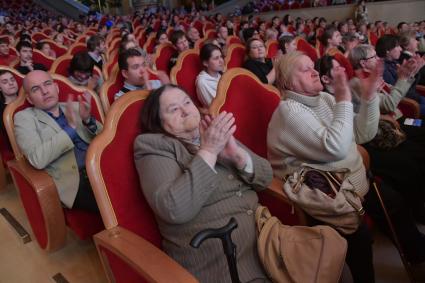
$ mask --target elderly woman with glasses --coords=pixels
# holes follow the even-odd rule
[[[282,178],[294,175],[306,166],[314,167],[319,166],[324,170],[329,172],[342,171],[346,172],[340,182],[350,185],[349,192],[344,193],[349,199],[351,193],[358,205],[370,189],[361,156],[357,149],[357,143],[363,143],[372,139],[376,134],[379,117],[379,101],[376,95],[376,85],[371,81],[361,94],[361,103],[358,115],[354,115],[351,94],[343,68],[338,68],[333,74],[334,80],[333,85],[334,95],[322,91],[323,85],[311,59],[299,51],[294,51],[280,57],[276,63],[276,83],[281,93],[283,99],[273,114],[269,124],[267,138],[268,154],[275,176]],[[371,235],[366,225],[359,219],[349,232],[345,232],[341,227],[335,226],[348,241],[347,261],[355,282],[374,282],[374,274],[372,256]],[[333,213],[323,210],[324,214],[329,213],[328,219],[332,218]],[[321,222],[316,219],[312,219],[313,223]]]
[[[222,112],[217,117],[205,116],[202,120],[198,110],[189,97],[181,88],[173,85],[164,85],[150,93],[144,104],[141,117],[143,133],[137,137],[134,144],[136,166],[140,177],[141,187],[146,198],[156,217],[160,232],[163,238],[164,251],[187,269],[202,282],[231,282],[225,255],[222,250],[220,241],[205,241],[198,250],[189,246],[191,239],[198,232],[207,228],[224,226],[232,216],[238,221],[238,227],[231,236],[237,247],[237,263],[241,282],[269,282],[259,261],[256,246],[255,211],[258,205],[258,198],[256,192],[266,187],[272,181],[272,171],[268,161],[256,155],[238,143],[233,136],[236,129],[235,119],[231,113]]]
[[[246,51],[248,59],[244,62],[243,67],[254,73],[260,80],[262,82],[268,84],[274,84],[276,76],[275,71],[272,60],[266,57],[266,49],[264,43],[261,39],[252,38],[247,41],[246,46]]]

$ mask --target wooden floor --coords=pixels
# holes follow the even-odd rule
[[[32,241],[24,245],[18,236],[5,219],[0,214],[0,283],[32,283],[57,282],[51,278],[60,272],[69,283],[102,283],[107,281],[105,276],[93,242],[91,241],[80,241],[70,230],[68,233],[67,244],[65,248],[50,254],[45,252],[39,248],[35,239],[32,235],[31,229],[20,201],[19,196],[13,185],[9,185],[5,190],[0,192],[0,208],[6,208],[20,223],[31,235]]]
[[[71,283],[100,283],[107,282],[104,274],[94,245],[92,241],[81,241],[69,230],[68,235],[68,241],[66,247],[49,255],[39,248],[33,236],[31,242],[23,244],[15,232],[0,214],[0,283],[33,283],[56,282],[52,278],[55,274],[60,273]],[[400,283],[409,282],[397,252],[391,242],[378,231],[375,231],[374,256],[376,279],[376,283]],[[0,190],[0,208],[6,208],[23,226],[32,235],[31,230],[20,202],[19,196],[13,185],[9,185],[5,190]]]

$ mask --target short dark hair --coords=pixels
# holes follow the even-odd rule
[[[94,62],[92,58],[90,56],[87,51],[81,51],[83,52],[79,52],[74,55],[70,62],[69,68],[68,70],[70,75],[73,75],[75,71],[85,72],[88,73],[92,73],[94,68]]]
[[[163,30],[160,30],[157,32],[155,37],[156,41],[157,42],[158,42],[162,34],[166,34],[168,39],[168,35],[166,31],[162,29]]]
[[[400,30],[403,25],[408,23],[404,22],[400,22],[399,24],[398,22],[397,29]]]
[[[206,43],[208,44],[203,45],[200,51],[200,58],[201,62],[204,62],[209,60],[213,52],[213,51],[218,50],[222,53],[221,49],[216,45],[211,43]]]
[[[0,76],[5,75],[3,74],[9,73],[13,76],[14,76],[13,73],[8,70],[4,69],[0,69]],[[5,98],[2,92],[0,90],[0,103],[4,103],[5,102]]]
[[[163,128],[161,121],[160,114],[160,98],[164,91],[171,88],[177,88],[181,90],[186,93],[182,88],[176,85],[172,84],[165,84],[159,88],[151,91],[149,95],[144,102],[143,107],[141,113],[141,121],[142,131],[146,133],[162,133],[166,134],[166,132]]]
[[[295,41],[295,37],[291,35],[284,35],[280,37],[278,41],[280,50],[281,50],[283,54],[286,54],[287,52],[285,45],[286,44],[291,43],[294,39]]]
[[[87,44],[87,48],[89,51],[93,51],[95,50],[97,46],[99,46],[101,42],[105,41],[104,37],[100,35],[96,34],[95,34],[88,39]]]
[[[333,60],[336,59],[332,56],[328,55],[324,55],[324,56],[317,60],[315,64],[315,68],[319,73],[320,78],[322,81],[322,76],[326,75],[327,76],[331,78],[331,71],[333,67]]]
[[[245,47],[246,51],[246,55],[247,53],[248,55],[251,50],[251,45],[253,41],[259,41],[263,43],[264,45],[264,43],[261,39],[253,38],[252,37],[250,38],[246,41]]]
[[[124,51],[119,54],[118,61],[119,69],[122,70],[128,70],[128,58],[135,57],[140,57],[138,56],[144,57],[144,54],[137,49],[135,48],[131,48],[129,49]]]
[[[399,37],[395,35],[384,35],[378,39],[375,49],[377,54],[380,58],[385,58],[387,54],[387,52],[393,49],[398,46],[399,46]]]
[[[49,46],[49,43],[45,41],[41,41],[37,42],[35,47],[37,50],[41,50],[45,44],[48,44]]]
[[[170,40],[173,45],[176,45],[178,40],[184,37],[186,37],[185,32],[181,30],[177,30],[173,32],[170,37]]]
[[[17,45],[16,44],[16,49],[19,53],[21,50],[21,49],[25,47],[33,49],[31,48],[33,48],[31,43],[27,42],[29,41],[24,40],[22,41],[23,40],[19,41]]]
[[[0,37],[0,44],[5,44],[9,45],[9,39],[6,37]]]
[[[253,36],[256,31],[256,29],[251,27],[248,28],[243,30],[242,34],[245,42],[246,42],[253,37]]]

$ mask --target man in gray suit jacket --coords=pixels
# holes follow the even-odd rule
[[[59,103],[59,88],[48,73],[43,71],[32,71],[24,79],[23,86],[26,93],[28,102],[34,106],[17,113],[14,118],[16,142],[31,165],[38,169],[44,169],[53,179],[57,188],[61,202],[68,208],[79,208],[91,211],[99,211],[96,204],[85,169],[85,156],[90,141],[102,130],[102,126],[91,116],[90,97],[88,93],[83,99],[80,95],[77,102],[72,102],[71,96],[66,103]]]

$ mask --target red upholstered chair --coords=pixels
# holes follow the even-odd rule
[[[192,26],[196,28],[198,31],[201,37],[203,37],[203,23],[199,20],[197,20],[193,22]]]
[[[334,49],[328,50],[327,54],[333,56],[334,56],[335,59],[341,66],[345,68],[345,70],[348,80],[349,80],[354,77],[354,70],[352,66],[350,61],[336,48],[332,48]]]
[[[111,42],[110,47],[108,47],[106,54],[107,54],[107,58],[109,58],[113,52],[118,50],[121,43],[121,38],[117,38],[115,39]]]
[[[231,112],[235,117],[237,128],[235,137],[254,152],[262,157],[267,158],[267,133],[268,125],[273,113],[280,103],[280,95],[278,90],[274,87],[267,84],[263,84],[253,73],[241,68],[234,68],[224,73],[219,82],[216,96],[211,103],[209,110],[210,114],[216,115],[223,111]],[[261,203],[268,206],[273,215],[278,216],[285,224],[292,224],[305,223],[304,214],[299,212],[295,215],[291,213],[292,207],[288,203],[283,193],[281,181],[276,179],[267,191],[259,194]]]
[[[231,35],[233,36],[228,36],[226,40],[226,46],[229,47],[233,44],[242,44],[242,43],[241,39],[237,36]]]
[[[37,32],[33,34],[32,34],[31,38],[36,42],[38,42],[46,39],[50,39],[50,37],[46,34],[42,32]]]
[[[403,113],[403,115],[409,118],[413,118],[416,119],[420,118],[420,109],[419,104],[414,100],[406,97],[402,99],[398,105],[398,109]]]
[[[102,85],[100,89],[100,97],[103,109],[107,114],[111,105],[114,101],[114,95],[118,92],[120,91],[124,84],[124,78],[119,70],[118,64],[117,66],[116,64],[113,68],[109,77]]]
[[[154,52],[154,48],[156,44],[156,34],[154,33],[152,33],[147,39],[143,47],[143,48],[148,54],[152,54]]]
[[[43,65],[48,69],[50,69],[53,63],[56,59],[52,57],[48,56],[47,56],[39,50],[35,49],[33,49],[33,60],[35,63],[39,63]]]
[[[67,52],[67,55],[74,55],[79,52],[87,51],[87,47],[86,43],[82,43],[77,41],[72,45],[70,46]]]
[[[210,39],[214,39],[217,38],[217,32],[213,29],[208,29],[205,31],[205,35],[204,38]]]
[[[200,60],[199,53],[199,49],[190,49],[181,53],[178,58],[177,63],[172,69],[170,75],[171,82],[183,88],[189,95],[193,101],[198,107],[202,106],[197,97],[196,90],[196,83],[195,85],[197,75],[202,71],[202,64]]]
[[[304,39],[302,37],[298,37],[294,40],[296,40],[297,50],[304,52],[307,56],[309,56],[312,61],[315,62],[317,61],[319,57],[320,57],[316,48],[315,48],[309,43]]]
[[[227,50],[227,52],[224,63],[226,67],[226,70],[233,68],[241,67],[244,63],[246,54],[245,47],[244,45],[235,43],[235,44],[230,45]]]
[[[60,57],[56,59],[52,65],[51,64],[50,72],[54,74],[58,74],[64,76],[64,77],[68,77],[68,71],[69,65],[74,55],[68,54],[65,55]]]
[[[142,132],[139,117],[145,99],[148,95],[147,91],[136,91],[128,93],[114,103],[108,113],[103,131],[91,144],[88,151],[86,167],[104,223],[106,229],[93,237],[109,282],[123,283],[132,282],[162,282],[193,283],[198,282],[191,274],[172,259],[161,251],[161,237],[153,213],[143,195],[133,157],[133,141]]]
[[[14,128],[13,117],[17,112],[30,106],[25,97],[24,91],[21,89],[19,96],[15,101],[7,106],[4,115],[4,120],[6,128],[16,159],[8,162],[8,166],[15,184],[20,193],[21,200],[33,232],[41,249],[45,250],[49,252],[59,249],[65,245],[66,241],[66,225],[75,232],[80,239],[87,239],[104,228],[98,213],[91,213],[76,209],[70,209],[62,208],[59,198],[57,190],[52,178],[43,170],[37,170],[27,162],[17,144],[14,134]],[[52,77],[59,87],[60,92],[59,96],[59,100],[63,102],[67,100],[69,94],[74,94],[75,99],[85,91],[88,91],[92,97],[92,115],[103,124],[104,116],[99,100],[95,94],[85,88],[77,87],[73,86],[67,79],[59,75],[52,74]]]
[[[108,79],[110,76],[113,68],[118,62],[118,54],[119,56],[118,50],[116,50],[111,53],[108,61],[104,64],[102,68],[102,72],[104,80],[108,80]]]
[[[158,46],[156,52],[154,56],[154,62],[157,70],[160,70],[166,72],[167,74],[169,73],[168,66],[170,58],[171,58],[176,51],[172,44],[168,43],[166,43]]]
[[[215,24],[209,21],[205,21],[203,25],[203,31],[204,37],[207,37],[207,32],[211,30],[214,31],[215,31],[216,27],[215,29]]]
[[[374,46],[376,46],[376,44],[378,40],[378,35],[376,33],[369,31],[368,32],[368,39],[370,44]]]
[[[265,43],[266,49],[266,57],[269,58],[273,58],[277,56],[279,49],[279,44],[277,40],[269,40]]]
[[[0,190],[5,189],[7,180],[6,176],[7,170],[7,162],[15,158],[8,136],[4,133],[0,133],[0,155],[1,159],[0,164]],[[0,70],[6,70],[12,73],[16,80],[18,84],[18,88],[21,88],[24,76],[20,73],[14,69],[4,66],[0,66]],[[2,120],[3,122],[3,117],[0,117]]]

